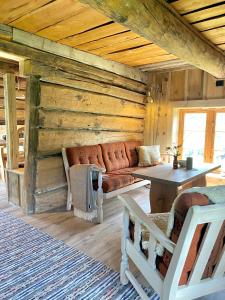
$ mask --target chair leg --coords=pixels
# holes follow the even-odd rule
[[[101,224],[102,222],[103,224],[103,198],[99,199],[98,200],[97,207],[98,205],[97,212],[97,223]]]
[[[72,195],[70,191],[71,190],[68,190],[67,199],[67,208],[66,206],[67,211],[70,211],[72,207]]]
[[[123,220],[123,230],[121,240],[121,249],[122,255],[120,269],[120,280],[123,285],[129,284],[128,283],[128,279],[125,272],[129,269],[128,258],[128,256],[126,250],[126,240],[129,236],[129,215],[127,210],[125,207],[124,211]]]
[[[122,285],[124,285],[128,284],[129,281],[126,275],[125,271],[129,269],[128,259],[129,258],[125,256],[127,255],[122,255],[122,258],[120,266],[120,281]]]

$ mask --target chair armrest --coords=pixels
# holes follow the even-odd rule
[[[148,217],[137,204],[129,195],[125,194],[117,196],[122,202],[132,216],[139,221],[139,223],[145,226],[149,231],[149,232],[154,238],[156,240],[165,248],[171,253],[173,253],[175,248],[176,244],[169,239],[165,234],[155,223],[151,221]]]

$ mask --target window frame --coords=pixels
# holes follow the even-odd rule
[[[178,144],[181,145],[180,151],[182,157],[183,150],[182,143],[183,145],[184,127],[184,118],[186,113],[206,113],[206,128],[205,135],[204,156],[204,162],[209,163],[213,163],[214,151],[215,130],[216,128],[216,113],[218,113],[225,112],[225,108],[192,108],[190,109],[180,109],[179,112],[179,119],[178,140]]]

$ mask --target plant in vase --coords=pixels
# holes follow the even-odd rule
[[[173,146],[166,147],[167,153],[173,156],[173,167],[174,169],[178,169],[178,156],[180,156],[180,149],[182,145],[171,145]]]

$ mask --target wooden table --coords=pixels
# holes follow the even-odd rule
[[[185,168],[181,168],[174,170],[171,164],[164,164],[156,166],[144,168],[139,170],[135,171],[132,175],[139,178],[146,179],[151,181],[150,196],[151,213],[160,212],[166,212],[170,211],[172,204],[178,193],[185,189],[190,188],[196,186],[206,186],[206,174],[220,167],[220,164],[204,164],[191,170],[186,170]]]

